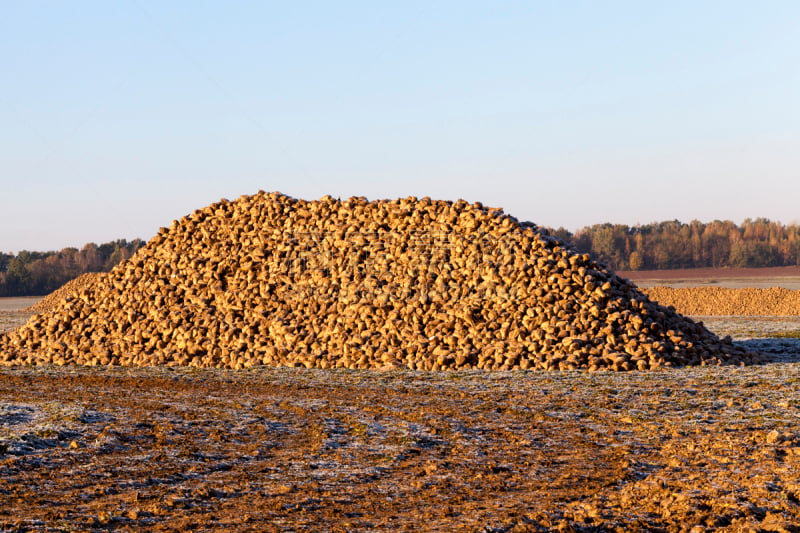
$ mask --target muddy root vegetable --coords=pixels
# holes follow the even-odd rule
[[[365,198],[300,200],[276,193],[259,193],[232,201],[220,200],[162,228],[146,246],[108,273],[84,279],[20,328],[0,336],[1,364],[155,365],[242,368],[263,364],[311,368],[407,368],[419,370],[488,369],[593,370],[642,370],[700,364],[720,364],[757,361],[758,357],[709,332],[705,327],[653,301],[626,280],[537,227],[480,204],[411,198],[368,202]]]

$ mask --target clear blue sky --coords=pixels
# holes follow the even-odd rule
[[[151,238],[160,226],[221,198],[275,189],[300,198],[362,195],[372,199],[413,195],[480,201],[542,225],[573,229],[603,221],[632,224],[677,218],[684,221],[765,217],[787,223],[800,221],[800,1],[771,1],[365,2],[59,1],[7,0],[0,7],[0,251],[57,249],[120,238]]]

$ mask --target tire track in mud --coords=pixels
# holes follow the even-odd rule
[[[589,373],[469,372],[441,373],[261,369],[250,371],[200,371],[120,368],[104,369],[17,368],[0,371],[0,477],[0,527],[25,531],[46,531],[66,527],[94,530],[212,531],[228,528],[257,531],[390,531],[473,529],[491,531],[605,528],[671,529],[694,523],[713,528],[759,526],[800,520],[800,397],[800,369],[797,365],[775,364],[749,368],[694,368],[652,373]],[[45,445],[21,448],[25,435],[37,435]]]

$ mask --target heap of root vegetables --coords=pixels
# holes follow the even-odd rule
[[[323,368],[381,368],[404,367],[420,370],[477,369],[626,370],[702,364],[744,364],[756,362],[756,356],[709,332],[704,326],[651,301],[632,284],[534,226],[480,204],[411,198],[370,202],[363,198],[300,200],[276,193],[260,193],[233,201],[223,200],[192,213],[162,230],[130,259],[50,308],[32,317],[27,324],[0,337],[0,361],[5,364],[152,365],[241,368],[257,365],[283,365]]]

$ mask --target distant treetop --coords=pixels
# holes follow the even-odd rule
[[[578,250],[590,253],[615,270],[668,269],[712,267],[757,267],[790,266],[800,264],[800,225],[786,225],[763,218],[751,219],[747,218],[740,226],[728,220],[705,223],[695,220],[687,224],[676,220],[633,226],[605,223],[583,228],[573,234],[562,227],[551,231],[554,236],[573,243]]]
[[[99,245],[88,243],[82,249],[66,248],[60,251],[37,252],[23,251],[16,255],[0,253],[0,296],[27,296],[48,294],[69,281],[87,272],[104,272],[130,257],[146,243],[140,239],[129,241],[121,239]]]

